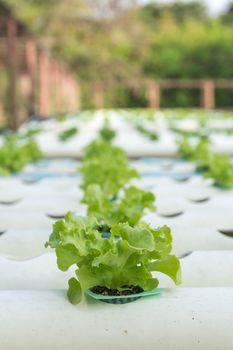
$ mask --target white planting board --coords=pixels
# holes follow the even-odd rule
[[[63,350],[67,348],[81,349],[119,349],[154,350],[195,349],[232,350],[233,334],[231,330],[233,321],[233,238],[220,233],[219,230],[233,230],[233,191],[223,191],[212,186],[211,181],[207,181],[195,174],[193,164],[166,158],[136,160],[131,163],[143,175],[141,179],[132,181],[133,184],[152,191],[156,196],[157,212],[145,214],[144,220],[156,227],[166,224],[172,228],[174,253],[182,257],[181,262],[184,283],[176,289],[170,280],[161,274],[154,274],[160,279],[160,287],[165,288],[159,296],[141,299],[133,303],[122,305],[112,305],[85,299],[76,308],[68,302],[66,296],[67,280],[74,275],[74,267],[65,273],[57,270],[55,253],[43,247],[50,234],[54,220],[49,216],[62,216],[69,210],[85,216],[86,208],[81,202],[80,175],[76,172],[80,163],[76,160],[62,159],[41,162],[28,166],[20,176],[0,178],[0,346],[0,350],[51,349]],[[75,117],[62,123],[50,120],[43,123],[43,132],[36,137],[42,149],[47,157],[81,157],[83,148],[96,136],[103,123],[103,112],[98,111],[93,118],[77,120]],[[156,123],[147,122],[147,127],[160,133],[160,138],[158,142],[149,141],[132,127],[124,118],[123,113],[109,112],[111,125],[117,132],[115,143],[126,150],[127,154],[132,157],[177,156],[177,151],[174,134],[169,131],[167,123],[162,113],[158,112]],[[216,132],[213,139],[213,147],[216,151],[233,154],[233,138]],[[68,142],[63,143],[58,140],[58,133],[72,126],[78,126],[80,132]],[[197,124],[191,120],[180,124],[185,130],[196,130]],[[229,123],[218,124],[217,120],[209,125],[214,128],[219,128],[223,125],[231,127]],[[177,213],[181,215],[168,218],[163,215]],[[210,199],[202,203],[194,202],[205,198]],[[182,183],[178,180],[182,178],[191,177]],[[9,201],[13,204],[1,203]]]

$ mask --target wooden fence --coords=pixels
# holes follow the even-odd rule
[[[28,117],[28,115],[37,115],[42,117],[46,117],[53,114],[79,110],[79,85],[74,75],[64,63],[55,58],[41,46],[39,42],[28,33],[24,25],[15,19],[10,10],[0,2],[0,22],[0,116],[7,116],[6,120],[8,125],[11,129],[16,129],[20,122]],[[6,76],[7,84],[4,80],[4,73]]]
[[[65,64],[54,57],[42,47],[40,43],[28,33],[27,29],[22,23],[15,19],[9,8],[2,4],[0,0],[0,122],[2,115],[6,117],[8,127],[12,129],[17,129],[18,125],[29,116],[35,115],[46,118],[47,116],[76,111],[81,108],[80,95],[81,88],[75,76]],[[162,94],[164,90],[171,89],[198,89],[201,93],[200,106],[205,109],[213,109],[216,107],[215,90],[219,88],[233,91],[233,80],[226,80],[222,79],[216,80],[205,79],[199,80],[172,80],[167,80],[122,81],[118,83],[101,81],[92,83],[93,93],[88,99],[93,102],[95,108],[101,109],[106,106],[105,96],[108,89],[114,87],[145,89],[149,108],[154,109],[159,109],[161,105]],[[6,74],[7,85],[4,81],[3,74]]]
[[[139,86],[146,89],[148,103],[148,107],[152,109],[159,109],[161,105],[161,101],[162,95],[163,90],[172,89],[185,89],[187,90],[192,89],[196,89],[201,92],[200,107],[208,110],[216,108],[215,92],[217,88],[229,90],[233,90],[233,80],[222,79],[214,80],[209,79],[193,80],[194,79],[188,80],[170,79],[168,80],[152,80],[137,82],[128,82],[130,81],[121,82],[120,86],[126,87]],[[105,104],[105,92],[109,86],[113,86],[113,83],[105,82],[94,82],[93,85],[93,98],[94,104],[96,108],[104,108]]]

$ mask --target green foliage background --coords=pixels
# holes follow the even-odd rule
[[[158,5],[153,2],[143,6],[139,6],[136,1],[111,0],[107,1],[81,0],[7,0],[6,2],[15,8],[15,13],[28,24],[31,31],[50,49],[60,58],[68,63],[81,82],[83,103],[83,107],[92,107],[91,97],[92,93],[91,82],[99,80],[108,81],[106,92],[106,103],[108,107],[134,107],[146,105],[146,91],[140,82],[144,79],[175,78],[233,78],[233,4],[226,13],[216,18],[210,18],[201,2],[190,1],[188,4],[177,2],[172,5]],[[162,107],[173,107],[200,106],[200,91],[163,91],[162,98]],[[217,103],[218,107],[231,105],[233,95],[232,91],[217,91]],[[128,87],[121,88],[121,83],[126,80],[130,82]]]

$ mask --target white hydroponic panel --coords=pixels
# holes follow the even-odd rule
[[[52,221],[50,221],[47,227],[42,228],[38,228],[35,221],[34,225],[32,222],[30,228],[27,228],[24,224],[24,229],[14,228],[3,231],[0,237],[0,257],[4,257],[16,260],[21,260],[30,259],[39,256],[47,251],[44,246],[45,242],[47,241],[48,237],[51,232]]]
[[[67,211],[72,211],[80,215],[85,215],[87,207],[80,203],[82,196],[80,185],[81,178],[78,169],[80,161],[63,157],[80,158],[83,153],[83,147],[96,137],[98,131],[103,125],[106,111],[95,112],[94,117],[72,118],[61,123],[54,120],[43,122],[42,131],[36,138],[46,157],[55,157],[60,158],[55,160],[43,160],[35,164],[27,166],[21,174],[0,179],[0,350],[51,349],[77,348],[82,349],[156,349],[160,350],[187,349],[232,349],[233,337],[231,329],[233,320],[233,276],[232,272],[233,260],[233,190],[224,191],[213,186],[211,180],[206,180],[196,173],[194,165],[172,157],[177,156],[176,136],[169,129],[167,120],[161,112],[157,113],[152,121],[145,120],[146,128],[159,133],[159,141],[151,141],[136,130],[131,122],[126,118],[128,111],[119,112],[113,111],[107,113],[111,125],[117,132],[115,143],[124,149],[133,158],[147,157],[131,161],[142,177],[131,182],[156,194],[157,212],[146,214],[143,219],[156,227],[166,224],[171,227],[173,238],[173,252],[180,256],[183,276],[183,284],[175,289],[172,282],[165,276],[159,273],[154,274],[160,279],[160,287],[165,288],[159,296],[141,299],[129,304],[121,305],[113,305],[86,299],[79,305],[75,307],[68,302],[65,291],[68,279],[74,275],[74,267],[65,273],[57,270],[55,253],[44,247],[56,218],[62,218]],[[212,138],[214,151],[233,154],[233,137],[218,131],[224,128],[232,128],[232,123],[215,119],[208,122],[209,127],[216,130]],[[194,115],[189,120],[177,121],[173,125],[188,131],[197,131],[200,125],[194,119]],[[77,125],[79,132],[73,138],[66,142],[59,141],[58,136],[60,132]]]
[[[122,350],[141,349],[155,350],[191,349],[231,350],[233,339],[232,327],[233,317],[233,305],[232,300],[233,288],[186,288],[188,289],[164,290],[159,296],[140,299],[132,303],[121,305],[114,305],[90,301],[86,301],[75,307],[67,302],[64,290],[28,291],[0,291],[0,339],[1,349],[10,350],[40,349],[49,350],[53,348],[60,350],[71,348],[100,350],[105,349]]]
[[[194,288],[207,287],[233,287],[233,275],[232,271],[233,261],[233,250],[219,250],[215,251],[197,251],[191,252],[181,259],[182,277],[182,287],[190,287]],[[155,275],[158,277],[160,282],[160,286],[166,288],[171,287],[175,287],[172,281],[162,274]]]
[[[50,252],[40,256],[26,260],[21,261],[0,257],[0,289],[8,290],[13,289],[63,289],[67,288],[68,280],[75,275],[75,265],[66,272],[59,271],[56,264],[56,258],[55,254]],[[233,251],[196,251],[191,253],[181,259],[182,275],[182,287],[191,287],[195,288],[206,287],[233,287],[233,276],[232,272],[233,260]],[[158,272],[153,275],[160,280],[159,288],[174,288],[174,283],[166,276]]]
[[[166,156],[177,156],[176,136],[169,129],[168,121],[161,112],[157,113],[152,121],[147,121],[145,117],[144,124],[149,130],[157,132],[160,136],[158,141],[152,141],[144,137],[141,133],[136,130],[131,122],[125,118],[125,113],[113,111],[109,112],[103,111],[98,111],[88,120],[79,121],[73,117],[72,122],[68,120],[62,123],[52,120],[43,124],[42,132],[35,136],[46,157],[81,157],[83,153],[82,151],[83,147],[96,137],[97,133],[103,125],[105,116],[108,116],[110,124],[117,132],[115,144],[123,148],[127,153],[131,157]],[[233,154],[233,138],[225,133],[218,133],[212,135],[213,146],[213,150],[222,153]],[[179,128],[184,131],[198,131],[199,125],[195,119],[189,119],[173,122],[174,126]],[[79,131],[74,137],[66,142],[61,142],[58,137],[59,133],[73,126],[78,127]],[[228,130],[231,127],[230,120],[219,120],[215,119],[212,123],[219,123],[222,129]],[[211,120],[209,124],[211,128]]]
[[[0,290],[8,290],[31,289],[39,290],[52,289],[66,289],[69,278],[75,276],[74,272],[75,268],[70,268],[69,272],[63,272],[58,270],[56,263],[56,257],[54,253],[48,252],[41,256],[22,261],[12,260],[6,258],[0,257],[0,273],[1,277],[0,284]]]

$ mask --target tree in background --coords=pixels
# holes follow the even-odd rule
[[[231,2],[228,7],[227,11],[221,16],[220,17],[221,21],[226,25],[232,25],[233,21],[233,2]]]
[[[8,0],[6,1],[17,8],[17,12],[26,23],[34,34],[41,38],[44,45],[50,49],[76,72],[83,88],[83,102],[86,107],[91,106],[91,82],[98,80],[108,81],[107,96],[108,106],[139,106],[146,105],[146,96],[139,82],[144,79],[171,78],[233,78],[233,36],[232,5],[227,13],[216,19],[209,18],[205,7],[198,1],[192,1],[188,3],[175,2],[170,5],[159,5],[152,2],[140,7],[136,0],[65,0]],[[180,106],[199,105],[198,91],[171,91],[163,94],[163,106]],[[232,99],[231,93],[218,91],[217,98],[219,105],[230,104]],[[123,89],[116,85],[126,80],[129,81],[129,87]]]
[[[142,20],[152,25],[158,25],[163,18],[165,13],[169,13],[178,24],[185,22],[188,20],[194,20],[198,22],[205,22],[209,19],[206,8],[201,2],[193,1],[188,2],[190,3],[179,2],[175,2],[170,4],[166,4],[150,3],[144,6],[140,11]]]

